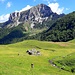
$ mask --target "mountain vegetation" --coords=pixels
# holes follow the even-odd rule
[[[55,23],[53,23],[51,27],[47,30],[38,35],[38,37],[39,35],[41,40],[52,41],[56,41],[54,42],[59,41],[61,41],[59,42],[64,41],[65,42],[71,40],[75,38],[75,12],[73,12],[63,17],[58,19]],[[48,24],[50,24],[49,22]]]
[[[70,40],[75,39],[75,12],[73,12],[64,16],[64,14],[59,15],[55,13],[52,12],[50,8],[47,6],[43,4],[39,4],[41,5],[38,5],[34,7],[29,10],[19,13],[14,13],[10,14],[9,20],[6,22],[2,24],[1,25],[2,28],[0,28],[0,44],[4,44],[13,43],[20,41],[26,40],[29,39],[35,39],[45,41],[43,40],[47,41],[62,42],[62,41],[65,42]],[[36,20],[36,17],[29,20],[29,17],[26,21],[26,19],[24,19],[24,15],[26,18],[27,13],[27,11],[30,15],[27,15],[31,18],[33,15],[31,15],[33,13],[34,15],[35,16],[37,15],[35,11],[35,14],[33,11],[35,10],[38,11],[38,18],[37,16],[38,20]],[[46,9],[49,13],[49,17],[47,13],[45,14],[44,14],[46,11]],[[18,26],[17,24],[17,20],[20,21],[21,23],[18,22]],[[43,16],[39,16],[40,13],[40,15],[43,14]],[[23,19],[22,21],[20,20]],[[41,6],[41,10],[40,8]],[[48,10],[49,8],[50,10]],[[16,17],[17,15],[17,19]],[[42,9],[43,8],[45,9]],[[42,18],[39,18],[40,17]]]
[[[43,40],[48,41],[52,41],[56,42],[61,41],[59,42],[64,41],[65,42],[71,40],[75,38],[75,12],[73,12],[69,14],[64,16],[64,17],[56,19],[58,20],[53,20],[47,19],[49,20],[45,21],[41,24],[42,23],[35,24],[34,28],[31,28],[29,24],[29,23],[22,24],[24,23],[20,24],[14,28],[15,27],[11,28],[4,28],[2,29],[1,27],[0,32],[0,36],[1,34],[0,39],[1,37],[0,42],[2,44],[13,43],[24,40],[31,39],[35,39],[45,41]],[[16,29],[18,31],[15,33]],[[14,33],[14,34],[11,33],[15,32]],[[19,33],[21,34],[18,34]],[[15,35],[15,38],[14,36]],[[22,37],[19,37],[20,36]]]
[[[66,56],[63,56],[63,58],[60,57],[54,60],[54,62],[57,66],[58,67],[62,69],[70,72],[75,73],[75,52],[73,53],[72,53]],[[61,60],[58,60],[59,59]]]

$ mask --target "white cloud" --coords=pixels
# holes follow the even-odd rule
[[[33,6],[27,5],[26,7],[21,10],[20,11],[20,12],[25,11],[31,8]]]
[[[8,2],[6,7],[9,8],[10,8],[12,4],[10,3],[12,2]]]
[[[9,19],[10,14],[6,14],[5,16],[4,14],[0,16],[0,23],[5,22]]]
[[[64,7],[60,7],[62,8],[58,7],[60,6],[58,2],[56,1],[58,0],[43,0],[47,2],[49,7],[50,7],[52,11],[58,14],[62,14],[64,10]]]
[[[64,9],[64,7],[60,8],[58,3],[49,3],[49,5],[48,5],[51,9],[52,11],[57,13],[58,14],[62,14]]]

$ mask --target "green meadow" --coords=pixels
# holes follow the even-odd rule
[[[71,72],[72,67],[74,70],[75,64],[75,40],[74,40],[67,42],[49,42],[43,41],[31,40],[27,40],[25,41],[13,44],[5,45],[0,45],[0,75],[75,75],[75,72]],[[29,49],[35,49],[39,51],[40,51],[40,55],[30,55],[26,53],[27,50],[31,50]],[[48,61],[51,60],[54,64],[55,62],[56,66],[54,66]],[[34,68],[31,68],[31,64],[33,63],[34,64]],[[70,61],[71,63],[71,65],[67,65]],[[64,64],[65,68],[62,69],[62,68]]]

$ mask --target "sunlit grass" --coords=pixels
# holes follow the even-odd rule
[[[68,42],[67,43],[65,42],[61,42],[57,43],[53,42],[40,41],[32,40],[28,40],[26,41],[25,41],[13,44],[5,45],[0,45],[0,75],[11,75],[9,74],[14,75],[73,75],[73,73],[62,70],[60,70],[60,69],[53,66],[49,63],[49,60],[54,58],[61,57],[65,56],[71,53],[75,52],[75,45],[72,41],[72,43]],[[37,55],[29,55],[25,52],[29,49],[35,49],[39,51],[40,51],[41,54],[39,56]],[[34,68],[31,68],[31,63],[35,64],[34,65]],[[69,45],[66,45],[67,44]]]

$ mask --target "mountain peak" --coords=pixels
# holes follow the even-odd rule
[[[6,27],[4,26],[11,28],[15,26],[16,26],[21,23],[30,22],[31,24],[34,23],[41,23],[46,20],[51,16],[51,19],[55,17],[56,17],[60,16],[52,12],[51,8],[48,6],[44,4],[38,4],[38,5],[33,7],[28,10],[20,12],[15,12],[10,14],[9,20],[3,24],[3,27]]]
[[[47,10],[47,13],[53,13],[50,7],[45,4],[40,4],[36,6],[38,8],[42,10],[44,10],[42,11],[46,13]]]

